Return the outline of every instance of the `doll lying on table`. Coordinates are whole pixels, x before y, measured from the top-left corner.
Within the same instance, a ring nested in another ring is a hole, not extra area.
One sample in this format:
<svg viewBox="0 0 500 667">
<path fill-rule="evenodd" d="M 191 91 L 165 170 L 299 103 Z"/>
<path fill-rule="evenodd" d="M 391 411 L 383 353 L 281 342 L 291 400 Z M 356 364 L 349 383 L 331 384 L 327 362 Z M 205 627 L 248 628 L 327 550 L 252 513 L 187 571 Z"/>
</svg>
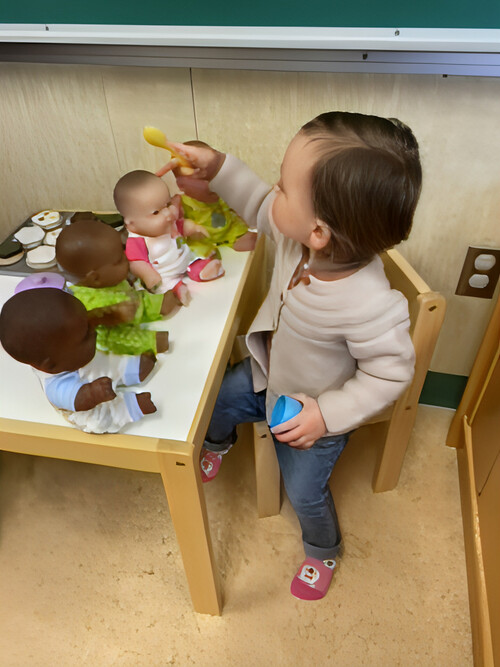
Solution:
<svg viewBox="0 0 500 667">
<path fill-rule="evenodd" d="M 111 352 L 117 354 L 140 354 L 151 350 L 154 354 L 168 350 L 168 332 L 151 330 L 141 327 L 142 323 L 160 320 L 180 303 L 172 291 L 156 295 L 143 290 L 136 290 L 128 283 L 129 264 L 125 255 L 120 233 L 99 220 L 90 218 L 80 220 L 64 228 L 58 237 L 56 244 L 56 256 L 59 266 L 70 274 L 76 284 L 67 288 L 86 306 L 91 320 L 96 319 L 97 349 L 103 352 Z"/>
<path fill-rule="evenodd" d="M 129 234 L 125 251 L 130 263 L 131 272 L 141 279 L 146 288 L 156 293 L 162 293 L 172 289 L 185 306 L 189 301 L 189 291 L 182 279 L 187 274 L 192 280 L 201 282 L 213 280 L 222 276 L 224 271 L 216 249 L 217 243 L 210 239 L 209 225 L 206 220 L 217 212 L 214 206 L 187 199 L 186 203 L 202 224 L 184 217 L 180 195 L 172 197 L 166 183 L 152 172 L 137 170 L 124 175 L 117 183 L 114 190 L 115 205 L 122 215 Z M 234 241 L 248 231 L 246 225 L 238 218 L 238 230 L 230 232 L 234 237 Z M 220 216 L 225 222 L 231 213 L 228 206 L 226 210 L 221 208 Z"/>
<path fill-rule="evenodd" d="M 119 356 L 96 352 L 96 334 L 89 321 L 85 307 L 78 299 L 63 290 L 54 288 L 27 289 L 16 294 L 5 303 L 0 314 L 0 341 L 6 352 L 16 360 L 32 366 L 36 371 L 48 399 L 54 407 L 58 409 L 68 421 L 81 430 L 92 433 L 118 432 L 123 426 L 156 411 L 150 393 L 117 392 L 117 387 L 135 385 L 145 380 L 154 368 L 156 361 L 154 355 L 148 353 L 137 356 Z"/>
</svg>

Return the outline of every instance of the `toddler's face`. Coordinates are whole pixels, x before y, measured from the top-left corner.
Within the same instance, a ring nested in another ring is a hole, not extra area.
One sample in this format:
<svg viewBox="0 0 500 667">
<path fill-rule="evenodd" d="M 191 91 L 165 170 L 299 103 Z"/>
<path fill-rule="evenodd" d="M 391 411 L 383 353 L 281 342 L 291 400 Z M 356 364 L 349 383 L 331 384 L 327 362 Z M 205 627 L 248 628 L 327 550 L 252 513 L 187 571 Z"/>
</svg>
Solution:
<svg viewBox="0 0 500 667">
<path fill-rule="evenodd" d="M 168 186 L 159 178 L 138 187 L 131 193 L 125 206 L 123 206 L 121 212 L 128 230 L 143 236 L 156 237 L 169 233 L 172 225 L 179 215 L 179 209 L 172 201 Z"/>
<path fill-rule="evenodd" d="M 317 151 L 316 144 L 303 134 L 299 133 L 294 137 L 285 154 L 281 168 L 281 178 L 274 187 L 276 197 L 272 204 L 271 215 L 273 221 L 281 233 L 309 247 L 309 238 L 316 225 L 316 219 L 313 206 L 311 186 L 312 182 L 312 171 L 317 159 Z"/>
</svg>

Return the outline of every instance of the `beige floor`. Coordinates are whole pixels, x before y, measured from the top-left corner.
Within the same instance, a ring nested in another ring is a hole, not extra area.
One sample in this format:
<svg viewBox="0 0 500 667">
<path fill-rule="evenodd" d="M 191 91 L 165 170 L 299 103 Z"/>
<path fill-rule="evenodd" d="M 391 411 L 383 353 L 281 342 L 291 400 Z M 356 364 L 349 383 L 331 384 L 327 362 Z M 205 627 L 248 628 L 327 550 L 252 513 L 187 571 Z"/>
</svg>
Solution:
<svg viewBox="0 0 500 667">
<path fill-rule="evenodd" d="M 218 479 L 206 487 L 214 544 L 223 579 L 225 602 L 223 617 L 201 616 L 193 612 L 160 478 L 156 475 L 4 453 L 1 457 L 0 586 L 0 664 L 4 667 L 86 666 L 292 666 L 472 666 L 466 579 L 455 452 L 443 444 L 453 412 L 422 406 L 397 490 L 374 496 L 369 485 L 375 456 L 366 433 L 353 439 L 339 463 L 332 482 L 345 540 L 345 551 L 327 598 L 310 604 L 296 600 L 288 592 L 289 582 L 302 557 L 297 521 L 286 500 L 280 516 L 260 520 L 256 518 L 251 448 L 235 448 L 227 457 Z"/>
</svg>

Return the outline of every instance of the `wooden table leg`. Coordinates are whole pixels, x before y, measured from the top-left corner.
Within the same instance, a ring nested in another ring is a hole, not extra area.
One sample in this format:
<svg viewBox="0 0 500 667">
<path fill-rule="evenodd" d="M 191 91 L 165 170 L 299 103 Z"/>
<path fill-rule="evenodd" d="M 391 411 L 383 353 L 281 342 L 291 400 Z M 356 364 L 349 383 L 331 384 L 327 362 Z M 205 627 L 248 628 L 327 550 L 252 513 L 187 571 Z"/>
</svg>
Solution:
<svg viewBox="0 0 500 667">
<path fill-rule="evenodd" d="M 220 583 L 213 552 L 206 508 L 205 498 L 199 470 L 198 455 L 194 462 L 195 447 L 190 447 L 185 454 L 166 452 L 159 453 L 159 465 L 173 523 L 182 557 L 194 608 L 196 612 L 220 616 L 222 609 L 222 599 Z"/>
</svg>

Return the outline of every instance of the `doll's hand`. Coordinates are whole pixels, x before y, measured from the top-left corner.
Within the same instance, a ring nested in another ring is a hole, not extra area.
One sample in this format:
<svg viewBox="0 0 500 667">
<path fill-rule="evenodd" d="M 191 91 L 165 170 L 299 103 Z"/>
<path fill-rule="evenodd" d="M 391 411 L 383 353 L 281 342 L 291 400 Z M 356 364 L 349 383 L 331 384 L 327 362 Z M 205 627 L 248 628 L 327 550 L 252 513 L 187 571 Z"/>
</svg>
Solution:
<svg viewBox="0 0 500 667">
<path fill-rule="evenodd" d="M 123 323 L 131 322 L 134 318 L 139 304 L 139 298 L 132 296 L 131 298 L 116 304 L 100 308 L 96 308 L 88 311 L 87 316 L 90 324 L 93 328 L 98 325 L 102 325 L 110 327 Z"/>
<path fill-rule="evenodd" d="M 209 233 L 207 229 L 201 225 L 200 225 L 189 219 L 184 219 L 183 228 L 183 234 L 185 237 L 189 237 L 197 239 L 205 238 L 209 236 Z"/>
<path fill-rule="evenodd" d="M 290 396 L 303 403 L 303 407 L 300 413 L 291 419 L 273 428 L 272 431 L 278 440 L 292 447 L 299 449 L 307 449 L 311 448 L 316 440 L 324 436 L 327 431 L 323 417 L 318 404 L 316 400 L 304 394 L 294 394 Z"/>
<path fill-rule="evenodd" d="M 74 404 L 75 411 L 85 411 L 93 408 L 100 404 L 114 399 L 116 395 L 112 387 L 112 382 L 110 378 L 106 377 L 102 377 L 82 386 L 77 393 Z"/>
</svg>

